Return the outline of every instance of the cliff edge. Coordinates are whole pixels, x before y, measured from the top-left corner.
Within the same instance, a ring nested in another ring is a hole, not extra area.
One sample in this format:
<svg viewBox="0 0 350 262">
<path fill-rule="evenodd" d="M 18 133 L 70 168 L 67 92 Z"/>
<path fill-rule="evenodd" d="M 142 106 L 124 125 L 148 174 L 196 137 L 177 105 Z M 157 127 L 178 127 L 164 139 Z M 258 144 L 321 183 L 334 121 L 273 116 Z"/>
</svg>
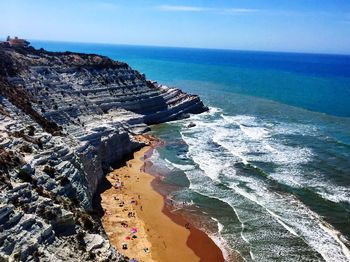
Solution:
<svg viewBox="0 0 350 262">
<path fill-rule="evenodd" d="M 169 121 L 185 117 L 192 113 L 200 113 L 207 110 L 198 96 L 187 94 L 176 88 L 169 88 L 147 80 L 144 75 L 131 68 L 125 63 L 114 61 L 104 56 L 66 52 L 61 53 L 35 49 L 31 47 L 12 47 L 0 43 L 0 220 L 0 260 L 25 261 L 127 261 L 111 246 L 101 225 L 99 217 L 92 208 L 92 201 L 101 180 L 108 169 L 142 146 L 134 137 L 148 130 L 148 125 Z"/>
</svg>

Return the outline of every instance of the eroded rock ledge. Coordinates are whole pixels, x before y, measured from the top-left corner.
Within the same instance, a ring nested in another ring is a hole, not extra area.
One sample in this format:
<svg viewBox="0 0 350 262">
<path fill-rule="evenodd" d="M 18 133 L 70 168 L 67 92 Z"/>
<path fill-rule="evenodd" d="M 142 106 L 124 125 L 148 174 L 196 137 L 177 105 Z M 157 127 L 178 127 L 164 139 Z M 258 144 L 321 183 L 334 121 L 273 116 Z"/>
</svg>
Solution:
<svg viewBox="0 0 350 262">
<path fill-rule="evenodd" d="M 92 199 L 102 178 L 108 168 L 143 145 L 132 137 L 148 130 L 148 125 L 182 118 L 191 113 L 200 113 L 207 110 L 198 96 L 189 95 L 178 89 L 170 88 L 146 80 L 145 76 L 134 70 L 124 63 L 114 61 L 106 57 L 90 54 L 48 52 L 30 47 L 24 48 L 11 48 L 0 44 L 0 238 L 0 259 L 28 261 L 119 261 L 125 260 L 110 244 L 97 217 L 92 208 Z"/>
</svg>

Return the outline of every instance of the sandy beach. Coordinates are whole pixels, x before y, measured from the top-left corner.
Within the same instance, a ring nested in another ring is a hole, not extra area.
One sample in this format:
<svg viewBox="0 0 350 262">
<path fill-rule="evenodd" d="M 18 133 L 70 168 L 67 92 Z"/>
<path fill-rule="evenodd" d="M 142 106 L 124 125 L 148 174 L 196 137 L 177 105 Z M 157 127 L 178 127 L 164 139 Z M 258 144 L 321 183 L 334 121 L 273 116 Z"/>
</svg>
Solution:
<svg viewBox="0 0 350 262">
<path fill-rule="evenodd" d="M 125 255 L 138 261 L 224 261 L 221 251 L 205 233 L 193 227 L 185 227 L 187 221 L 179 215 L 175 215 L 166 208 L 164 204 L 164 197 L 155 190 L 152 186 L 152 182 L 156 177 L 144 172 L 144 156 L 151 153 L 153 147 L 147 146 L 134 154 L 134 158 L 128 161 L 126 166 L 120 168 L 113 171 L 107 175 L 107 179 L 112 186 L 101 194 L 102 203 L 102 207 L 105 211 L 102 222 L 112 244 Z"/>
</svg>

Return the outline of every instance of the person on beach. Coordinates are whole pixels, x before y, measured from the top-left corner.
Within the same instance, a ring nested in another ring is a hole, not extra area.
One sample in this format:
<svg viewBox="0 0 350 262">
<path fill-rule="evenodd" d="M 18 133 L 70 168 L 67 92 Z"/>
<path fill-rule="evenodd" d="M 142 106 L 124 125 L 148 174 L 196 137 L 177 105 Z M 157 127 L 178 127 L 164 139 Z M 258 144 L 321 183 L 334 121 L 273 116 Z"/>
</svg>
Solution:
<svg viewBox="0 0 350 262">
<path fill-rule="evenodd" d="M 129 218 L 134 217 L 135 217 L 135 213 L 133 212 L 128 212 L 128 216 Z"/>
</svg>

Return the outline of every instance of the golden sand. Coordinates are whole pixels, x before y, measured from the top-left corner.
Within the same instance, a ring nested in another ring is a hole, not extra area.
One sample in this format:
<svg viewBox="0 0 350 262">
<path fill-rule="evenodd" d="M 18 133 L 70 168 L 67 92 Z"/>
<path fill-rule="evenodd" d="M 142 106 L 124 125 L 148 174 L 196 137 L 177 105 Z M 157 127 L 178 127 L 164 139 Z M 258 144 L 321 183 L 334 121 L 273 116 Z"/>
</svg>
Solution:
<svg viewBox="0 0 350 262">
<path fill-rule="evenodd" d="M 164 205 L 163 197 L 152 188 L 151 183 L 154 178 L 152 175 L 143 172 L 144 161 L 141 159 L 150 147 L 145 147 L 134 154 L 134 159 L 127 162 L 127 166 L 115 170 L 107 175 L 108 180 L 113 186 L 119 179 L 119 183 L 123 182 L 123 186 L 120 190 L 112 187 L 101 194 L 102 201 L 101 205 L 105 211 L 102 222 L 112 244 L 121 252 L 130 258 L 135 258 L 139 261 L 198 261 L 201 259 L 186 244 L 190 234 L 190 231 L 184 227 L 173 222 L 166 214 L 162 212 Z M 127 244 L 127 249 L 122 249 L 123 244 Z M 121 225 L 124 221 L 127 227 Z M 135 234 L 136 238 L 132 237 Z"/>
</svg>

